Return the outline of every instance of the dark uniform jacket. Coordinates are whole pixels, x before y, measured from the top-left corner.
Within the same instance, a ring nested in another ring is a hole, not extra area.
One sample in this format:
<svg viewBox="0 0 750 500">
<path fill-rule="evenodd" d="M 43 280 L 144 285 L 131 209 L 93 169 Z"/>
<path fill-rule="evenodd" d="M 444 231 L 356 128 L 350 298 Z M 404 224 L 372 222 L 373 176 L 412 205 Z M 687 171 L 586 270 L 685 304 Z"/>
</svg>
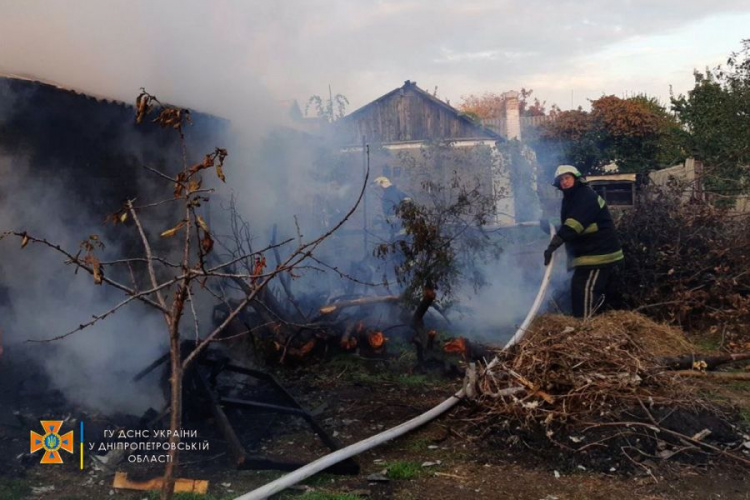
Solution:
<svg viewBox="0 0 750 500">
<path fill-rule="evenodd" d="M 397 209 L 402 202 L 410 199 L 407 194 L 395 187 L 395 185 L 392 185 L 384 189 L 382 200 L 382 209 L 386 217 L 393 217 L 395 214 Z"/>
<path fill-rule="evenodd" d="M 576 180 L 575 186 L 563 191 L 563 200 L 561 210 L 562 225 L 557 233 L 565 242 L 573 267 L 599 267 L 614 263 L 624 258 L 611 215 L 603 198 L 580 180 Z"/>
</svg>

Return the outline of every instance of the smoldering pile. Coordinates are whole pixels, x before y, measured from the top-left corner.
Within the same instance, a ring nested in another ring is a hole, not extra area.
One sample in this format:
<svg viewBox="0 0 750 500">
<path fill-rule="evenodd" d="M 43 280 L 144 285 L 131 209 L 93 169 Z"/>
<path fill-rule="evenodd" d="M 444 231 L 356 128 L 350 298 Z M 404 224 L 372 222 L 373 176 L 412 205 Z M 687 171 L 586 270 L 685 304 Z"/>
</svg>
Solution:
<svg viewBox="0 0 750 500">
<path fill-rule="evenodd" d="M 726 454 L 732 442 L 741 439 L 733 427 L 712 404 L 700 398 L 697 391 L 667 367 L 670 361 L 695 351 L 682 332 L 632 312 L 610 312 L 586 321 L 558 315 L 542 316 L 533 323 L 524 339 L 510 350 L 497 352 L 497 359 L 468 373 L 467 393 L 473 398 L 464 416 L 473 432 L 483 437 L 504 436 L 514 442 L 524 439 L 545 438 L 568 451 L 595 451 L 617 455 L 621 452 L 630 457 L 627 450 L 637 450 L 638 456 L 670 456 L 687 448 L 695 451 Z"/>
</svg>

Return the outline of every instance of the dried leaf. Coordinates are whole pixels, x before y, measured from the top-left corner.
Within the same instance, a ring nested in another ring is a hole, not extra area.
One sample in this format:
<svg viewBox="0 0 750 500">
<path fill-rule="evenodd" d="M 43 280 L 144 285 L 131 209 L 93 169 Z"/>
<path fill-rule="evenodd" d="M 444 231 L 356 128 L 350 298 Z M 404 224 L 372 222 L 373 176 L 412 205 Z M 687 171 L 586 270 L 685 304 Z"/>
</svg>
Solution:
<svg viewBox="0 0 750 500">
<path fill-rule="evenodd" d="M 180 222 L 175 226 L 174 227 L 164 231 L 159 235 L 162 237 L 171 237 L 175 235 L 186 223 L 184 220 Z"/>
<path fill-rule="evenodd" d="M 25 248 L 29 242 L 30 240 L 27 234 L 25 232 L 22 237 L 21 248 Z"/>
<path fill-rule="evenodd" d="M 174 194 L 174 198 L 178 198 L 181 197 L 184 191 L 185 187 L 183 183 L 187 180 L 184 172 L 179 172 L 177 176 L 175 185 Z"/>
<path fill-rule="evenodd" d="M 90 253 L 84 257 L 83 262 L 91 266 L 94 280 L 94 284 L 101 285 L 103 281 L 103 270 L 100 262 L 95 255 Z"/>
<path fill-rule="evenodd" d="M 225 176 L 223 172 L 223 169 L 221 165 L 217 165 L 216 167 L 216 171 L 217 175 L 222 182 L 225 182 Z"/>
<path fill-rule="evenodd" d="M 205 232 L 202 239 L 201 240 L 201 248 L 203 252 L 204 255 L 207 255 L 212 250 L 214 243 L 209 233 Z"/>
<path fill-rule="evenodd" d="M 148 112 L 148 96 L 144 93 L 142 93 L 137 97 L 136 104 L 137 113 L 136 118 L 136 123 L 140 124 L 145 116 Z"/>
<path fill-rule="evenodd" d="M 192 193 L 199 190 L 201 187 L 201 180 L 197 179 L 190 179 L 188 189 L 188 193 Z"/>
<path fill-rule="evenodd" d="M 128 212 L 124 211 L 120 214 L 120 215 L 119 219 L 120 223 L 125 223 L 128 217 Z"/>
<path fill-rule="evenodd" d="M 96 260 L 94 257 L 94 263 L 92 264 L 93 274 L 95 284 L 100 285 L 101 285 L 103 280 L 103 276 L 102 269 L 100 263 L 97 258 Z"/>
</svg>

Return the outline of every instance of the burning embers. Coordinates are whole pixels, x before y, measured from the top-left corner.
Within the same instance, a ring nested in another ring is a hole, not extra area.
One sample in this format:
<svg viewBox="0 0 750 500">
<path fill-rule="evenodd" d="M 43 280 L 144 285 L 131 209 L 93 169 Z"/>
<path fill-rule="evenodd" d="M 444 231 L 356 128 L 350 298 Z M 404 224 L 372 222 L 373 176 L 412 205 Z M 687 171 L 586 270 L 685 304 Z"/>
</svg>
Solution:
<svg viewBox="0 0 750 500">
<path fill-rule="evenodd" d="M 303 335 L 290 336 L 284 340 L 281 324 L 273 325 L 270 330 L 276 338 L 272 342 L 281 364 L 293 360 L 301 360 L 309 357 L 315 352 L 328 352 L 332 348 L 338 348 L 345 352 L 367 355 L 384 355 L 388 340 L 383 331 L 379 329 L 368 327 L 364 321 L 358 320 L 347 324 L 340 336 L 323 331 L 313 333 L 307 337 Z"/>
<path fill-rule="evenodd" d="M 374 329 L 368 328 L 363 321 L 356 321 L 348 326 L 338 342 L 342 350 L 352 352 L 364 349 L 376 354 L 381 354 L 384 350 L 386 345 L 387 339 L 382 331 Z"/>
</svg>

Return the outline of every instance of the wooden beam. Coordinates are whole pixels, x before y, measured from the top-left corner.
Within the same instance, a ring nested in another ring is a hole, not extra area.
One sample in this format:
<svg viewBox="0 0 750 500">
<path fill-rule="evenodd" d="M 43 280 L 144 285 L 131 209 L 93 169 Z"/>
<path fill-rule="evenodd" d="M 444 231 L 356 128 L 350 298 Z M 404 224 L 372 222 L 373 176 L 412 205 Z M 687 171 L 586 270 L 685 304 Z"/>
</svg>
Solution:
<svg viewBox="0 0 750 500">
<path fill-rule="evenodd" d="M 114 489 L 124 489 L 144 491 L 159 490 L 162 488 L 163 478 L 159 477 L 144 481 L 133 481 L 129 479 L 126 472 L 116 472 L 113 483 Z M 189 493 L 206 494 L 209 486 L 209 482 L 205 480 L 199 480 L 179 478 L 175 480 L 174 493 Z"/>
</svg>

